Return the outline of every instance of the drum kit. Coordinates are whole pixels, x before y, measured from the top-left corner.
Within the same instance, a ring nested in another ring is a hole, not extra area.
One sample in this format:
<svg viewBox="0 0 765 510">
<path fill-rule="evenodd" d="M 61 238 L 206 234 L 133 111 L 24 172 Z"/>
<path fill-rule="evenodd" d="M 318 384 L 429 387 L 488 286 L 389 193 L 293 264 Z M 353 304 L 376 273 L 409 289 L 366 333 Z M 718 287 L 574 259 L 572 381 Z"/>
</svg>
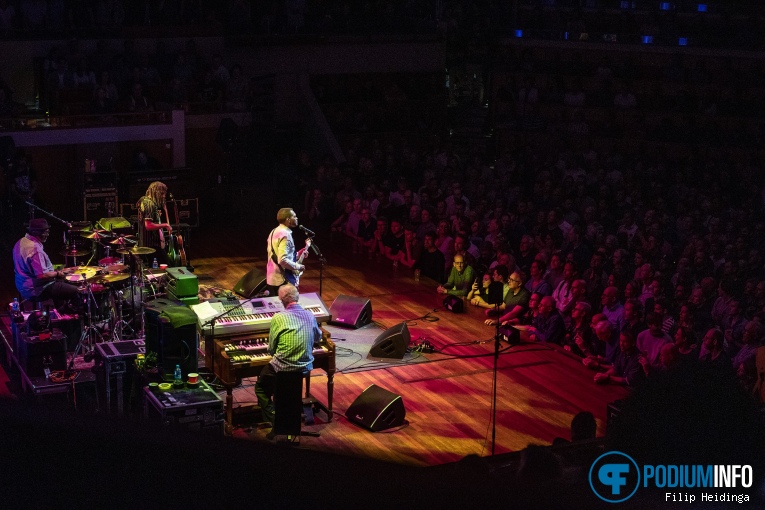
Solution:
<svg viewBox="0 0 765 510">
<path fill-rule="evenodd" d="M 68 283 L 77 286 L 86 312 L 80 344 L 84 354 L 93 351 L 96 343 L 105 341 L 104 335 L 108 335 L 110 342 L 143 337 L 143 310 L 146 299 L 157 295 L 156 280 L 145 276 L 143 257 L 156 253 L 154 248 L 136 246 L 137 241 L 134 235 L 124 235 L 105 230 L 91 230 L 88 222 L 87 229 L 82 225 L 73 225 L 70 230 L 66 248 L 59 253 L 74 263 L 62 270 Z M 98 260 L 98 265 L 89 265 L 95 258 L 96 252 L 105 255 Z M 84 266 L 75 264 L 89 254 L 90 258 Z M 119 257 L 111 256 L 111 251 L 114 247 Z M 123 316 L 123 307 L 127 309 L 127 314 Z"/>
</svg>

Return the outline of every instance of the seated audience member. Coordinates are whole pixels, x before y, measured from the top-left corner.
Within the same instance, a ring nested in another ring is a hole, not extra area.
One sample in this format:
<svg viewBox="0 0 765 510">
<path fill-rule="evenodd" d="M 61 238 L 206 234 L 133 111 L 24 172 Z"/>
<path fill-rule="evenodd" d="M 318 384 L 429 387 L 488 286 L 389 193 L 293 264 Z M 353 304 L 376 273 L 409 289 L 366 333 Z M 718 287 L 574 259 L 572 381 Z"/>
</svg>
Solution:
<svg viewBox="0 0 765 510">
<path fill-rule="evenodd" d="M 373 251 L 374 241 L 374 234 L 377 227 L 375 219 L 371 217 L 371 214 L 368 208 L 362 208 L 361 215 L 354 238 L 357 248 L 361 252 L 371 253 Z"/>
<path fill-rule="evenodd" d="M 453 253 L 462 255 L 466 263 L 471 266 L 475 266 L 475 262 L 480 256 L 480 252 L 478 248 L 470 242 L 466 235 L 462 233 L 456 233 L 454 237 L 453 249 Z"/>
<path fill-rule="evenodd" d="M 696 338 L 693 330 L 685 326 L 680 326 L 675 330 L 674 343 L 678 350 L 677 354 L 680 362 L 683 365 L 693 365 L 697 363 L 699 358 L 699 347 L 695 341 Z"/>
<path fill-rule="evenodd" d="M 401 252 L 404 247 L 405 240 L 404 231 L 400 221 L 396 219 L 390 220 L 390 229 L 387 235 L 382 239 L 383 248 L 382 252 L 386 258 L 392 261 L 398 260 Z"/>
<path fill-rule="evenodd" d="M 531 325 L 539 312 L 539 307 L 542 297 L 541 295 L 534 293 L 530 296 L 527 310 L 520 316 L 520 317 L 508 320 L 506 324 L 515 325 Z"/>
<path fill-rule="evenodd" d="M 526 329 L 530 340 L 556 344 L 561 345 L 565 334 L 565 327 L 561 314 L 555 307 L 555 303 L 552 297 L 548 296 L 543 296 L 539 305 L 539 311 L 530 326 L 519 326 L 518 329 Z"/>
<path fill-rule="evenodd" d="M 436 236 L 435 232 L 431 231 L 424 236 L 423 241 L 423 248 L 420 257 L 414 265 L 415 270 L 419 269 L 422 276 L 427 277 L 437 282 L 444 281 L 444 269 L 445 265 L 443 253 L 435 246 L 435 240 Z"/>
<path fill-rule="evenodd" d="M 614 327 L 615 331 L 619 332 L 623 330 L 625 322 L 624 315 L 624 309 L 618 298 L 619 292 L 617 287 L 607 287 L 603 292 L 601 300 L 603 307 L 602 312 L 608 319 Z"/>
<path fill-rule="evenodd" d="M 570 313 L 571 308 L 573 308 L 573 297 L 572 286 L 577 275 L 575 263 L 567 261 L 563 267 L 562 277 L 557 286 L 553 289 L 552 296 L 555 300 L 558 310 L 565 316 Z"/>
<path fill-rule="evenodd" d="M 350 215 L 353 211 L 353 205 L 351 201 L 347 200 L 343 206 L 343 210 L 337 218 L 331 223 L 330 228 L 331 232 L 336 232 L 341 233 L 345 232 L 348 226 L 348 222 Z"/>
<path fill-rule="evenodd" d="M 506 267 L 502 266 L 498 266 L 491 270 L 490 272 L 493 285 L 502 287 L 502 303 L 499 303 L 499 311 L 504 310 L 504 300 L 510 289 L 507 283 L 508 277 L 508 272 Z M 473 304 L 477 306 L 495 311 L 497 303 L 491 303 L 488 298 L 490 292 L 487 288 L 487 298 L 480 297 L 474 300 L 477 302 Z"/>
<path fill-rule="evenodd" d="M 492 273 L 485 272 L 482 276 L 480 282 L 477 278 L 473 283 L 471 289 L 467 296 L 467 299 L 469 303 L 475 306 L 482 306 L 483 303 L 488 303 L 489 299 L 489 288 L 492 282 Z"/>
<path fill-rule="evenodd" d="M 641 354 L 638 359 L 647 377 L 657 372 L 666 372 L 682 365 L 677 346 L 672 343 L 668 343 L 661 346 L 659 357 L 659 363 L 658 367 L 653 367 L 648 363 L 648 359 Z"/>
<path fill-rule="evenodd" d="M 523 287 L 523 283 L 521 276 L 518 272 L 513 272 L 510 276 L 507 284 L 508 290 L 503 302 L 500 306 L 500 310 L 504 312 L 498 319 L 502 325 L 513 319 L 520 317 L 526 310 L 528 306 L 530 296 L 527 290 Z M 487 319 L 484 324 L 491 325 L 495 325 L 496 321 L 492 319 Z M 493 310 L 487 310 L 487 315 Z"/>
<path fill-rule="evenodd" d="M 530 264 L 530 276 L 528 281 L 526 282 L 525 287 L 530 293 L 537 293 L 546 296 L 550 296 L 552 293 L 552 289 L 549 284 L 544 278 L 546 267 L 544 261 L 536 259 Z"/>
<path fill-rule="evenodd" d="M 388 236 L 388 218 L 381 216 L 376 219 L 376 228 L 371 242 L 370 255 L 376 252 L 378 257 L 382 254 L 384 254 L 385 248 L 383 241 Z"/>
<path fill-rule="evenodd" d="M 575 279 L 571 285 L 571 294 L 569 303 L 565 311 L 561 311 L 562 316 L 567 327 L 571 321 L 571 314 L 573 309 L 578 303 L 587 302 L 586 297 L 586 284 L 584 280 L 580 279 Z"/>
<path fill-rule="evenodd" d="M 416 237 L 416 230 L 414 226 L 408 223 L 404 228 L 404 247 L 400 250 L 398 259 L 401 264 L 409 268 L 413 268 L 421 256 L 423 247 L 419 240 Z"/>
<path fill-rule="evenodd" d="M 662 317 L 654 312 L 648 314 L 646 321 L 648 329 L 640 333 L 637 338 L 637 348 L 646 358 L 649 364 L 655 368 L 659 368 L 660 363 L 659 356 L 662 345 L 672 342 L 672 338 L 662 331 Z"/>
<path fill-rule="evenodd" d="M 453 261 L 453 266 L 447 282 L 437 288 L 437 291 L 442 294 L 447 294 L 462 297 L 466 296 L 470 289 L 474 278 L 473 273 L 473 269 L 465 264 L 464 259 L 461 255 L 455 255 Z"/>
<path fill-rule="evenodd" d="M 756 357 L 757 351 L 763 344 L 763 337 L 764 329 L 762 324 L 757 318 L 748 322 L 746 325 L 741 339 L 742 345 L 740 349 L 734 357 L 732 361 L 734 368 L 738 368 L 742 364 Z"/>
<path fill-rule="evenodd" d="M 599 384 L 615 384 L 634 387 L 645 379 L 645 374 L 639 360 L 639 353 L 635 345 L 635 337 L 629 332 L 621 332 L 619 339 L 619 351 L 613 364 L 609 369 L 604 372 L 597 373 L 594 377 L 594 381 Z"/>
<path fill-rule="evenodd" d="M 614 336 L 614 328 L 603 314 L 597 314 L 593 318 L 595 337 L 595 351 L 583 358 L 583 364 L 589 368 L 597 370 L 610 366 L 614 361 L 619 351 L 618 343 L 618 336 Z"/>
<path fill-rule="evenodd" d="M 590 325 L 590 318 L 592 311 L 590 304 L 584 301 L 576 304 L 571 314 L 571 323 L 566 329 L 563 344 L 565 349 L 581 357 L 584 357 L 594 352 L 594 332 Z"/>
<path fill-rule="evenodd" d="M 575 415 L 571 422 L 570 429 L 571 438 L 570 441 L 563 438 L 558 437 L 553 440 L 553 445 L 566 444 L 571 442 L 588 441 L 596 438 L 597 428 L 597 424 L 593 414 L 588 411 L 581 411 Z"/>
<path fill-rule="evenodd" d="M 701 356 L 699 361 L 702 366 L 709 368 L 725 370 L 730 370 L 732 366 L 731 359 L 724 350 L 724 339 L 722 331 L 717 328 L 710 328 L 707 332 L 702 341 L 702 345 L 705 351 Z"/>
<path fill-rule="evenodd" d="M 642 317 L 643 308 L 641 302 L 636 298 L 631 298 L 624 303 L 624 314 L 625 322 L 622 331 L 631 331 L 636 338 L 642 332 L 647 329 L 647 325 L 643 322 Z"/>
</svg>

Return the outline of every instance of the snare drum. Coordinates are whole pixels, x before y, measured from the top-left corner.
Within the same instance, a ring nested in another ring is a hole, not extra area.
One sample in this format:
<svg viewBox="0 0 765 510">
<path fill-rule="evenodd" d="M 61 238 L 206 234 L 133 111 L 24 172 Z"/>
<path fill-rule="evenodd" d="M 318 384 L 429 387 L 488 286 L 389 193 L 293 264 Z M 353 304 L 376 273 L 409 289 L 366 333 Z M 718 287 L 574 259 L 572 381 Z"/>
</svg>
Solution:
<svg viewBox="0 0 765 510">
<path fill-rule="evenodd" d="M 106 257 L 98 260 L 98 265 L 102 267 L 107 267 L 116 264 L 120 264 L 121 262 L 121 258 L 117 257 Z"/>
</svg>

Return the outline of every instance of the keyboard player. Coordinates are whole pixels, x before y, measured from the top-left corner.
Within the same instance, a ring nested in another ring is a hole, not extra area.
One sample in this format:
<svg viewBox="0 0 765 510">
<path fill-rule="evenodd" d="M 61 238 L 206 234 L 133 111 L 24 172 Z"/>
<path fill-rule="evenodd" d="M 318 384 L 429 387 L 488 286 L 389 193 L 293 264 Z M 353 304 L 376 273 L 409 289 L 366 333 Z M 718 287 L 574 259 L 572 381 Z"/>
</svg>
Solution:
<svg viewBox="0 0 765 510">
<path fill-rule="evenodd" d="M 298 372 L 310 371 L 313 367 L 313 346 L 321 341 L 321 331 L 312 312 L 303 308 L 299 303 L 299 293 L 296 287 L 289 283 L 278 288 L 278 296 L 285 310 L 274 315 L 270 323 L 268 352 L 272 357 L 271 361 L 262 369 L 257 381 L 255 391 L 263 416 L 274 426 L 274 407 L 272 399 L 275 389 L 276 373 L 281 371 Z"/>
</svg>

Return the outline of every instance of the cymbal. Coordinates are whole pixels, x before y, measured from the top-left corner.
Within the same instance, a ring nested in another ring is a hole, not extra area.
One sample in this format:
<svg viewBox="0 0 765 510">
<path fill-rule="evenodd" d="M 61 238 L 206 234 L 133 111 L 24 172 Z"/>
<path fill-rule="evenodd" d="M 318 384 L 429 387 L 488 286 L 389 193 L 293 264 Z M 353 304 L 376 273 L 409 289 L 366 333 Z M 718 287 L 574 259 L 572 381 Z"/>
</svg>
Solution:
<svg viewBox="0 0 765 510">
<path fill-rule="evenodd" d="M 130 278 L 130 274 L 107 274 L 102 276 L 97 280 L 101 283 L 113 283 L 121 281 Z"/>
<path fill-rule="evenodd" d="M 143 255 L 148 255 L 156 252 L 155 248 L 145 247 L 140 247 L 136 246 L 129 249 L 120 249 L 116 252 L 122 254 Z"/>
<path fill-rule="evenodd" d="M 66 249 L 59 252 L 60 255 L 68 257 L 79 257 L 90 254 L 92 250 L 85 249 L 69 248 L 71 249 Z"/>
<path fill-rule="evenodd" d="M 134 243 L 137 242 L 132 240 L 136 237 L 133 235 L 124 235 L 112 241 L 110 241 L 110 244 L 123 245 L 127 245 L 130 241 L 130 243 Z"/>
<path fill-rule="evenodd" d="M 104 238 L 113 237 L 113 234 L 111 234 L 107 231 L 103 230 L 96 230 L 91 233 L 81 233 L 80 235 L 85 238 L 99 240 Z"/>
<path fill-rule="evenodd" d="M 104 267 L 104 271 L 108 273 L 113 274 L 121 273 L 128 270 L 129 268 L 128 266 L 123 264 L 116 263 Z"/>
</svg>

